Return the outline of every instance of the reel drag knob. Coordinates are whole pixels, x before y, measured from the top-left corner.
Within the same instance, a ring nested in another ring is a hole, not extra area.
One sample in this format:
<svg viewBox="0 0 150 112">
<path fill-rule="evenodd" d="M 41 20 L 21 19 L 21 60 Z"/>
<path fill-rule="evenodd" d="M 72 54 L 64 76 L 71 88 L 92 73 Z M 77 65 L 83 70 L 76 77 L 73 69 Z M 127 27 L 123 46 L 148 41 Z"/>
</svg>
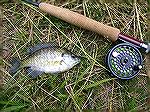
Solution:
<svg viewBox="0 0 150 112">
<path fill-rule="evenodd" d="M 107 56 L 107 59 L 106 60 L 109 68 L 112 74 L 117 77 L 121 79 L 130 79 L 136 76 L 142 68 L 142 64 L 143 60 L 142 56 L 140 52 L 136 46 L 131 44 L 126 43 L 122 43 L 120 44 L 119 44 L 113 47 L 109 52 Z"/>
</svg>

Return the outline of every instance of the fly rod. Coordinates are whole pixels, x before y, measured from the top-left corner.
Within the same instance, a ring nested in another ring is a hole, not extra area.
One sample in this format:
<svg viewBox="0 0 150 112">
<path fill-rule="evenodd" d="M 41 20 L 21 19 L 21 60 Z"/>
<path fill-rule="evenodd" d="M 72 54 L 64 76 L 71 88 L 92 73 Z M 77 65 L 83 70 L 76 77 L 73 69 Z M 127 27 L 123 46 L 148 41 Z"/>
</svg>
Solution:
<svg viewBox="0 0 150 112">
<path fill-rule="evenodd" d="M 120 41 L 122 42 L 118 44 L 112 48 L 109 52 L 107 56 L 107 64 L 113 75 L 119 77 L 117 78 L 126 79 L 130 79 L 137 75 L 142 67 L 143 59 L 143 57 L 141 53 L 148 54 L 150 51 L 150 43 L 146 43 L 142 41 L 138 40 L 131 36 L 126 35 L 122 33 L 121 32 L 118 28 L 115 28 L 96 21 L 78 13 L 71 11 L 68 9 L 59 7 L 46 3 L 42 2 L 40 3 L 34 2 L 31 0 L 24 0 L 24 1 L 33 5 L 39 7 L 40 10 L 58 18 L 76 26 L 89 30 L 104 36 L 108 37 L 112 42 Z"/>
</svg>

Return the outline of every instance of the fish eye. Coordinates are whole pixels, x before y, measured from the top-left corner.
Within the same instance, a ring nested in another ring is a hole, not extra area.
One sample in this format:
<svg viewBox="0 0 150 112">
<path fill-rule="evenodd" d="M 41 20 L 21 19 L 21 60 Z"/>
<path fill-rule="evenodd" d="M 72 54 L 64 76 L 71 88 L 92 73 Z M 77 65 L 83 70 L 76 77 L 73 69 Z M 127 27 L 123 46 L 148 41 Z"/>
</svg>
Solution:
<svg viewBox="0 0 150 112">
<path fill-rule="evenodd" d="M 65 53 L 63 53 L 62 52 L 61 57 L 63 57 Z"/>
<path fill-rule="evenodd" d="M 77 58 L 73 55 L 70 57 L 75 58 Z"/>
</svg>

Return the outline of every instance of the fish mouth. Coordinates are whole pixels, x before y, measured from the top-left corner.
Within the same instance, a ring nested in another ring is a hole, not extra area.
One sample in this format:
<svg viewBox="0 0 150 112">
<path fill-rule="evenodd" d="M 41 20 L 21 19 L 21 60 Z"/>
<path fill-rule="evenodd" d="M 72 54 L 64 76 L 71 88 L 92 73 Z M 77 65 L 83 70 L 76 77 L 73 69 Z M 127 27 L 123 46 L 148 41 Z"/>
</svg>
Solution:
<svg viewBox="0 0 150 112">
<path fill-rule="evenodd" d="M 76 65 L 80 63 L 81 61 L 81 59 L 79 58 L 75 59 L 77 60 L 75 64 Z"/>
</svg>

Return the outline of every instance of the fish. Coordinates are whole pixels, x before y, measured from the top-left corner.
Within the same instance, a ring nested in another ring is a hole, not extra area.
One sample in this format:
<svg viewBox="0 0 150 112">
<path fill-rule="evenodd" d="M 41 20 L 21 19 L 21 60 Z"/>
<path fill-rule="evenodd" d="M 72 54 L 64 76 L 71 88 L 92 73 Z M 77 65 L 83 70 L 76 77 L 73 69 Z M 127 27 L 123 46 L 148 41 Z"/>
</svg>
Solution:
<svg viewBox="0 0 150 112">
<path fill-rule="evenodd" d="M 71 52 L 64 48 L 62 48 L 57 45 L 53 43 L 42 43 L 29 48 L 27 51 L 27 56 L 25 59 L 21 60 L 20 60 L 17 58 L 12 58 L 11 63 L 12 66 L 11 67 L 9 70 L 10 75 L 11 74 L 15 74 L 18 70 L 22 68 L 26 68 L 27 73 L 33 77 L 34 78 L 42 74 L 43 73 L 52 73 L 50 74 L 61 73 L 67 71 L 74 67 L 76 65 L 80 63 L 80 61 L 81 61 L 79 56 L 75 55 Z"/>
</svg>

